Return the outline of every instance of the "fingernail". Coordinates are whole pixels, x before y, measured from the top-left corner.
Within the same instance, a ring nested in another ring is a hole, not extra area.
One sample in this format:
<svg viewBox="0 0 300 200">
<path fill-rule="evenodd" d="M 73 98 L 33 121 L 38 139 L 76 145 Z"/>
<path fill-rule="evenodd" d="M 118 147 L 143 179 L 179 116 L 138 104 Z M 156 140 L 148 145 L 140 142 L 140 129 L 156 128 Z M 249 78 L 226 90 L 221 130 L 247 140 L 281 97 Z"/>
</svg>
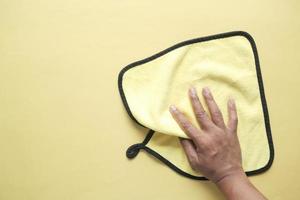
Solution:
<svg viewBox="0 0 300 200">
<path fill-rule="evenodd" d="M 177 110 L 177 108 L 173 105 L 172 104 L 169 108 L 171 112 L 172 111 L 173 112 Z"/>
<path fill-rule="evenodd" d="M 190 94 L 195 97 L 196 95 L 197 97 L 197 93 L 196 90 L 194 86 L 193 85 L 190 89 Z"/>
<path fill-rule="evenodd" d="M 208 95 L 210 94 L 210 89 L 208 87 L 204 87 L 203 90 L 203 94 Z"/>
</svg>

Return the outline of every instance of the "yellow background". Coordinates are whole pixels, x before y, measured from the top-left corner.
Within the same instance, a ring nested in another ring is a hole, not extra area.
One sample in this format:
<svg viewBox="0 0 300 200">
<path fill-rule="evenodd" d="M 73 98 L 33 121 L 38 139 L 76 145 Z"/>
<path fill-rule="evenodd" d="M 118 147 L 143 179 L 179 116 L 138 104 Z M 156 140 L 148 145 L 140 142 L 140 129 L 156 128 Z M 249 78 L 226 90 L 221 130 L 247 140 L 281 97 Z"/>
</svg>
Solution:
<svg viewBox="0 0 300 200">
<path fill-rule="evenodd" d="M 166 200 L 187 199 L 223 199 L 212 183 L 194 181 L 181 177 L 143 153 L 131 162 L 125 156 L 125 151 L 129 145 L 142 140 L 146 131 L 130 120 L 122 104 L 117 87 L 117 76 L 122 67 L 132 62 L 149 56 L 178 42 L 197 37 L 235 30 L 243 30 L 251 33 L 257 44 L 261 64 L 275 147 L 275 162 L 268 172 L 251 178 L 254 184 L 270 199 L 298 199 L 300 194 L 299 173 L 300 156 L 299 139 L 300 141 L 299 105 L 300 91 L 299 87 L 300 39 L 300 4 L 296 1 L 171 1 L 107 1 L 99 0 L 81 1 L 51 0 L 45 1 L 29 0 L 25 1 L 1 0 L 0 5 L 0 200 L 101 199 L 140 199 L 149 200 L 162 199 Z"/>
</svg>

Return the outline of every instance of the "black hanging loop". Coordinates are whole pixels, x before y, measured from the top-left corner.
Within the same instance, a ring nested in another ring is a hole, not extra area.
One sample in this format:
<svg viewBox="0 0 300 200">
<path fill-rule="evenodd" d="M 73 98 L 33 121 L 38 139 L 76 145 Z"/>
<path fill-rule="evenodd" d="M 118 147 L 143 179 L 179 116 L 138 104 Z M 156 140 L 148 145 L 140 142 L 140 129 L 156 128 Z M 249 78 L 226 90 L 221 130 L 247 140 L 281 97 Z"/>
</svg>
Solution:
<svg viewBox="0 0 300 200">
<path fill-rule="evenodd" d="M 137 156 L 138 152 L 139 154 L 140 149 L 144 148 L 146 146 L 142 143 L 139 143 L 137 144 L 132 145 L 127 149 L 126 154 L 127 158 L 132 159 Z"/>
<path fill-rule="evenodd" d="M 141 143 L 139 143 L 132 145 L 127 149 L 126 154 L 127 158 L 132 159 L 137 156 L 138 152 L 139 154 L 140 149 L 144 149 L 145 147 L 152 137 L 155 131 L 150 129 L 147 134 L 143 142 Z"/>
</svg>

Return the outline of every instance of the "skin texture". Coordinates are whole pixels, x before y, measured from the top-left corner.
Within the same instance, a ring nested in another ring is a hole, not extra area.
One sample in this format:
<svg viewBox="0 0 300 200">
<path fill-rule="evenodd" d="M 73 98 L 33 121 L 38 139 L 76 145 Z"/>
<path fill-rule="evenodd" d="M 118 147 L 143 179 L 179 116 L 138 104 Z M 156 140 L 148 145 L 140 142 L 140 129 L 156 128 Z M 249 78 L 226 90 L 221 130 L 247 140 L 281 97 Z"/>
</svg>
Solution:
<svg viewBox="0 0 300 200">
<path fill-rule="evenodd" d="M 177 123 L 190 139 L 179 138 L 190 164 L 193 169 L 200 172 L 209 179 L 216 184 L 216 185 L 228 200 L 261 200 L 266 199 L 251 183 L 245 174 L 242 167 L 242 159 L 240 146 L 237 134 L 238 117 L 235 103 L 233 99 L 228 99 L 228 122 L 225 124 L 222 114 L 209 88 L 203 88 L 202 93 L 209 111 L 209 115 L 204 109 L 199 99 L 195 88 L 191 87 L 188 92 L 196 119 L 199 124 L 200 128 L 195 127 L 181 111 L 173 105 L 170 106 L 170 112 Z"/>
</svg>

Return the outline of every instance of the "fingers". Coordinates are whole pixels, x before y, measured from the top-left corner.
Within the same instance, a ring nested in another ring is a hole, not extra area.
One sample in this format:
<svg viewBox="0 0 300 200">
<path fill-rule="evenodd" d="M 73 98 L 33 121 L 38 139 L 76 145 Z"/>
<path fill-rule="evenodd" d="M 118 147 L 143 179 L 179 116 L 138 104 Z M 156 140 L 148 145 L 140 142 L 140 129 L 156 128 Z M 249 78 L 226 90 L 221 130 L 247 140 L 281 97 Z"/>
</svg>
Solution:
<svg viewBox="0 0 300 200">
<path fill-rule="evenodd" d="M 189 96 L 191 101 L 195 116 L 200 126 L 204 129 L 206 129 L 212 126 L 212 123 L 209 117 L 203 107 L 200 101 L 196 91 L 195 87 L 191 87 L 189 90 Z"/>
<path fill-rule="evenodd" d="M 221 112 L 212 95 L 208 87 L 204 87 L 206 88 L 203 88 L 203 92 L 202 92 L 207 105 L 210 113 L 211 114 L 211 118 L 214 123 L 215 124 L 219 127 L 223 129 L 225 128 L 225 125 L 223 117 Z"/>
<path fill-rule="evenodd" d="M 195 144 L 201 146 L 201 142 L 199 137 L 200 135 L 200 130 L 197 129 L 186 117 L 186 116 L 173 105 L 171 105 L 169 109 L 173 117 L 177 123 L 180 127 L 186 134 L 188 136 L 193 140 Z"/>
<path fill-rule="evenodd" d="M 238 121 L 237 112 L 235 103 L 233 99 L 229 99 L 227 104 L 228 108 L 228 122 L 227 127 L 231 130 L 236 133 L 237 129 Z"/>
<path fill-rule="evenodd" d="M 195 169 L 195 167 L 198 162 L 198 158 L 195 147 L 194 146 L 194 145 L 191 140 L 187 139 L 180 138 L 180 142 L 183 148 L 189 162 L 192 168 Z"/>
</svg>

